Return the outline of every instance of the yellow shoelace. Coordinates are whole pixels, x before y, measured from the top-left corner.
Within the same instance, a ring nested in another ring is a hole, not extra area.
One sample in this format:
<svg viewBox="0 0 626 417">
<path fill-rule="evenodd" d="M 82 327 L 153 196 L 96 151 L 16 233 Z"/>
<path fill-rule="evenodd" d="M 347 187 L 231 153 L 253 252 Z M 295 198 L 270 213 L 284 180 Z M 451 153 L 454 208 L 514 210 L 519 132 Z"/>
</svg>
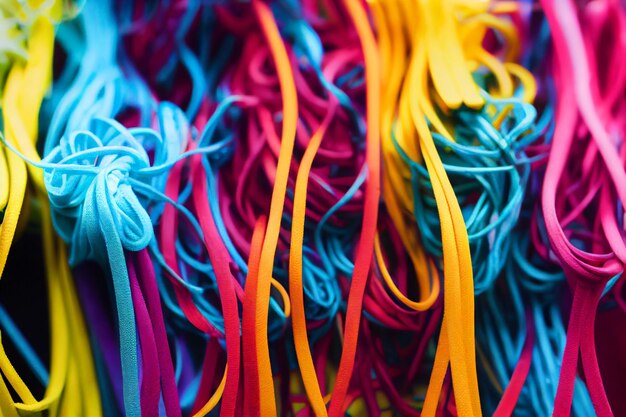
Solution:
<svg viewBox="0 0 626 417">
<path fill-rule="evenodd" d="M 53 232 L 48 200 L 43 183 L 43 173 L 37 168 L 29 166 L 18 156 L 3 148 L 0 152 L 0 199 L 6 213 L 0 229 L 0 273 L 3 271 L 23 206 L 28 177 L 34 186 L 33 194 L 42 206 L 41 219 L 47 280 L 51 345 L 50 379 L 43 398 L 37 401 L 13 366 L 0 343 L 0 369 L 4 378 L 0 378 L 0 414 L 7 417 L 23 415 L 40 416 L 45 410 L 49 416 L 102 415 L 100 395 L 87 332 L 67 261 L 64 244 Z M 51 80 L 54 28 L 52 20 L 61 18 L 62 2 L 56 1 L 33 22 L 26 44 L 28 60 L 14 63 L 9 71 L 2 99 L 5 139 L 27 157 L 36 161 L 40 159 L 35 146 L 38 134 L 39 108 Z M 20 398 L 21 402 L 14 403 L 6 381 Z"/>
</svg>

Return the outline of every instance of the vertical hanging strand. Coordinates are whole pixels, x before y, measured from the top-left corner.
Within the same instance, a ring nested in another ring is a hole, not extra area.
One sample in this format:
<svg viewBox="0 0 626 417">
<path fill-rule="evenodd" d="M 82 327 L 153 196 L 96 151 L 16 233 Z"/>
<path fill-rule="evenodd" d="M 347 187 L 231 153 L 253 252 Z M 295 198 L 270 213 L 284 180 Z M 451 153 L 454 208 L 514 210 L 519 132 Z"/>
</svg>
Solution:
<svg viewBox="0 0 626 417">
<path fill-rule="evenodd" d="M 365 63 L 367 128 L 366 137 L 366 147 L 367 181 L 365 187 L 364 211 L 360 237 L 356 251 L 356 255 L 348 299 L 342 353 L 329 410 L 330 417 L 339 417 L 343 415 L 345 398 L 348 390 L 353 369 L 358 341 L 363 298 L 372 260 L 377 226 L 380 192 L 380 74 L 378 48 L 365 10 L 359 0 L 344 0 L 344 4 L 359 36 Z"/>
<path fill-rule="evenodd" d="M 294 147 L 298 112 L 298 104 L 294 80 L 287 52 L 270 8 L 261 0 L 253 0 L 252 4 L 257 19 L 270 50 L 278 75 L 282 100 L 282 109 L 283 118 L 280 149 L 276 171 L 276 177 L 273 189 L 267 225 L 260 260 L 257 285 L 256 316 L 256 347 L 260 387 L 260 415 L 264 417 L 276 417 L 276 403 L 274 391 L 274 387 L 267 335 L 271 278 L 283 211 L 289 170 Z"/>
</svg>

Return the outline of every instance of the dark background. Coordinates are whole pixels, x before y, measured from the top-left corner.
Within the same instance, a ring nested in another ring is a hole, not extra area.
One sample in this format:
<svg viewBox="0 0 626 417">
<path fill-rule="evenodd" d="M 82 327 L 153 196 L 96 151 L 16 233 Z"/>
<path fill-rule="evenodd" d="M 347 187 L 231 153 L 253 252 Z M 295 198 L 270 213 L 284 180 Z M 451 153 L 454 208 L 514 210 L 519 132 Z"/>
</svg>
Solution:
<svg viewBox="0 0 626 417">
<path fill-rule="evenodd" d="M 0 280 L 0 301 L 18 327 L 36 351 L 45 366 L 49 370 L 49 319 L 46 280 L 41 237 L 32 224 L 21 235 L 14 238 L 5 269 Z M 2 332 L 2 342 L 9 358 L 19 374 L 24 380 L 36 398 L 41 398 L 45 389 L 33 375 L 26 363 L 16 349 L 8 335 Z"/>
</svg>

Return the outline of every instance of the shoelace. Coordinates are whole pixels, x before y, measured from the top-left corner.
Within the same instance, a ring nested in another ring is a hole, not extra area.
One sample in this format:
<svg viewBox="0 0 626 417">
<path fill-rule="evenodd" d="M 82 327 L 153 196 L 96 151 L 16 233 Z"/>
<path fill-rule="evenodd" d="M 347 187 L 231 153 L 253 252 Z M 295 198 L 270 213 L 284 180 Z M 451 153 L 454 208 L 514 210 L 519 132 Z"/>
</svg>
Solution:
<svg viewBox="0 0 626 417">
<path fill-rule="evenodd" d="M 553 147 L 562 151 L 551 153 L 544 182 L 542 197 L 543 214 L 552 249 L 559 260 L 573 289 L 573 301 L 563 362 L 553 415 L 569 415 L 571 406 L 578 359 L 580 353 L 588 389 L 597 414 L 601 416 L 613 415 L 607 399 L 597 361 L 594 338 L 585 337 L 581 334 L 594 334 L 595 313 L 601 295 L 608 280 L 623 273 L 624 251 L 623 231 L 619 230 L 620 209 L 611 204 L 615 195 L 623 206 L 626 191 L 623 187 L 626 174 L 624 170 L 621 131 L 618 125 L 611 124 L 611 111 L 614 101 L 611 94 L 603 96 L 599 83 L 599 74 L 593 65 L 598 63 L 594 50 L 575 46 L 573 41 L 583 45 L 582 30 L 573 4 L 569 1 L 557 13 L 553 2 L 543 2 L 552 33 L 556 56 L 554 72 L 558 89 L 556 128 Z M 575 187 L 588 186 L 585 194 L 578 192 L 580 200 L 576 201 L 574 196 L 563 203 L 556 201 L 560 186 Z M 582 152 L 581 171 L 572 170 L 572 161 L 564 158 L 574 158 L 576 145 L 573 139 L 578 136 L 589 146 Z M 597 219 L 585 219 L 584 208 L 593 202 L 597 205 L 599 213 Z M 566 232 L 568 225 L 576 221 L 590 234 Z M 620 15 L 619 4 L 608 2 L 608 7 Z M 570 242 L 572 238 L 582 240 L 584 246 L 580 249 Z M 617 130 L 609 133 L 607 125 Z M 562 210 L 572 210 L 566 215 Z M 593 183 L 587 182 L 587 178 L 593 179 Z M 603 184 L 601 190 L 595 184 Z"/>
<path fill-rule="evenodd" d="M 546 43 L 519 34 L 541 21 L 539 7 L 523 2 L 476 3 L 379 1 L 370 4 L 373 21 L 358 1 L 259 2 L 216 5 L 199 2 L 126 2 L 110 14 L 110 4 L 86 5 L 78 21 L 62 25 L 56 39 L 69 51 L 39 118 L 47 135 L 42 162 L 19 124 L 21 107 L 8 104 L 21 94 L 15 86 L 38 84 L 10 73 L 4 98 L 6 139 L 0 175 L 12 181 L 30 175 L 39 190 L 49 189 L 55 230 L 67 241 L 92 341 L 100 394 L 78 382 L 95 380 L 88 342 L 61 242 L 53 240 L 51 222 L 43 215 L 54 331 L 50 376 L 12 322 L 0 309 L 0 323 L 16 344 L 24 346 L 26 359 L 49 390 L 46 399 L 79 393 L 75 402 L 63 401 L 56 412 L 75 414 L 102 407 L 104 414 L 153 415 L 228 415 L 416 415 L 547 414 L 554 407 L 554 415 L 593 413 L 591 399 L 599 415 L 611 415 L 599 372 L 592 335 L 594 313 L 601 297 L 622 306 L 623 202 L 618 202 L 623 158 L 620 92 L 626 79 L 619 55 L 622 28 L 624 13 L 616 1 L 594 0 L 576 16 L 573 4 L 557 15 L 553 2 L 543 2 L 554 37 L 557 60 L 545 60 Z M 555 260 L 564 268 L 575 297 L 566 340 L 561 309 L 563 279 Z M 0 187 L 7 234 L 19 226 L 10 198 L 21 187 Z M 6 360 L 1 369 L 19 396 L 29 394 Z M 56 353 L 68 334 L 77 335 L 76 359 Z M 587 387 L 575 374 L 580 353 Z M 564 347 L 564 364 L 558 389 L 555 380 Z M 555 132 L 552 120 L 553 88 L 557 91 Z M 11 392 L 0 384 L 0 394 L 12 404 Z M 112 281 L 114 297 L 100 297 Z M 24 55 L 25 50 L 10 46 L 8 54 Z M 532 202 L 543 188 L 541 209 Z M 544 180 L 543 164 L 551 154 Z M 547 39 L 547 24 L 538 30 Z"/>
<path fill-rule="evenodd" d="M 88 409 L 93 416 L 101 415 L 100 396 L 95 384 L 94 367 L 85 327 L 67 265 L 64 247 L 53 234 L 41 171 L 29 166 L 29 173 L 36 190 L 35 194 L 42 205 L 42 223 L 46 266 L 51 330 L 51 360 L 49 378 L 45 377 L 46 393 L 41 400 L 36 400 L 2 349 L 1 368 L 6 380 L 0 381 L 0 411 L 7 416 L 17 416 L 19 411 L 38 415 L 49 409 L 52 415 L 79 414 Z M 36 160 L 40 159 L 35 147 L 38 131 L 38 111 L 51 76 L 54 30 L 53 23 L 59 20 L 63 12 L 60 2 L 47 2 L 34 9 L 29 5 L 14 4 L 9 8 L 29 20 L 24 32 L 26 62 L 13 62 L 10 68 L 3 98 L 5 140 Z M 27 180 L 26 164 L 15 153 L 2 149 L 2 165 L 8 168 L 2 177 L 4 182 L 11 177 L 9 191 L 2 185 L 2 199 L 6 204 L 2 225 L 0 251 L 2 270 L 4 266 L 22 204 Z M 20 398 L 20 402 L 14 403 L 5 381 L 10 385 Z M 73 401 L 65 401 L 69 397 L 74 397 Z M 72 345 L 68 343 L 72 334 Z M 13 53 L 22 54 L 18 49 Z M 4 162 L 4 154 L 9 162 Z M 37 361 L 36 356 L 29 360 Z"/>
<path fill-rule="evenodd" d="M 530 106 L 519 106 L 518 101 L 514 100 L 509 102 L 503 101 L 497 107 L 501 110 L 489 114 L 491 103 L 483 108 L 486 116 L 485 122 L 476 121 L 473 110 L 462 110 L 459 115 L 460 123 L 456 128 L 457 137 L 452 139 L 446 128 L 434 112 L 431 104 L 422 104 L 426 117 L 437 133 L 432 134 L 436 142 L 446 145 L 447 150 L 441 151 L 443 162 L 443 166 L 451 177 L 461 175 L 465 178 L 472 175 L 477 175 L 478 183 L 485 187 L 486 194 L 475 203 L 474 214 L 467 214 L 466 219 L 468 231 L 473 233 L 468 236 L 470 242 L 477 242 L 478 246 L 472 245 L 473 264 L 476 275 L 487 279 L 476 284 L 475 290 L 479 293 L 487 289 L 499 274 L 505 263 L 494 262 L 496 258 L 501 260 L 507 257 L 508 247 L 505 242 L 507 231 L 514 226 L 519 210 L 523 193 L 524 176 L 528 176 L 528 170 L 521 176 L 511 176 L 513 186 L 507 205 L 501 205 L 501 213 L 492 215 L 484 214 L 487 201 L 494 201 L 494 206 L 499 207 L 490 196 L 489 187 L 485 174 L 494 175 L 494 179 L 498 177 L 502 178 L 498 172 L 506 172 L 507 165 L 523 145 L 532 142 L 532 138 L 524 138 L 519 145 L 515 145 L 515 135 L 521 135 L 532 123 L 534 116 L 534 109 Z M 454 30 L 459 30 L 462 36 L 468 36 L 468 43 L 476 39 L 469 37 L 468 33 L 485 33 L 478 30 L 472 32 L 469 28 L 476 29 L 483 25 L 488 28 L 495 28 L 503 34 L 507 41 L 516 42 L 511 36 L 512 28 L 505 22 L 483 12 L 479 9 L 473 10 L 469 7 L 463 10 L 470 16 L 465 24 L 453 29 L 455 23 L 444 19 L 443 7 L 452 7 L 448 5 L 435 6 L 424 2 L 422 16 L 427 16 L 422 24 L 426 32 L 424 37 L 438 43 L 428 45 L 428 65 L 433 78 L 434 85 L 445 104 L 451 107 L 458 107 L 463 100 L 470 107 L 476 107 L 482 104 L 482 98 L 476 96 L 473 82 L 468 84 L 462 69 L 464 64 L 446 66 L 439 55 L 440 45 L 448 45 L 454 52 L 456 40 L 452 38 L 448 40 L 439 38 L 435 41 L 436 35 L 429 32 L 431 25 L 446 25 L 448 29 L 439 33 L 446 33 L 455 34 Z M 403 177 L 413 177 L 413 187 L 424 187 L 431 193 L 431 186 L 426 181 L 420 182 L 414 179 L 420 176 L 426 179 L 431 168 L 426 154 L 425 159 L 427 169 L 418 165 L 411 166 L 411 160 L 420 160 L 417 156 L 419 151 L 406 139 L 414 134 L 411 130 L 412 123 L 410 110 L 415 112 L 415 107 L 403 114 L 402 97 L 398 109 L 400 121 L 407 120 L 406 124 L 398 126 L 393 132 L 388 142 L 390 147 L 387 160 L 390 168 L 386 171 L 391 185 L 394 180 L 396 185 L 390 189 L 399 189 Z M 504 164 L 497 162 L 493 165 L 489 164 L 484 168 L 479 168 L 469 163 L 470 168 L 456 169 L 454 157 L 447 160 L 450 147 L 453 152 L 459 152 L 463 159 L 456 160 L 465 163 L 474 151 L 478 159 L 488 157 L 490 151 L 480 153 L 471 147 L 463 144 L 463 137 L 469 133 L 471 138 L 477 135 L 481 143 L 488 147 L 486 140 L 490 134 L 490 123 L 494 126 L 491 131 L 495 133 L 500 126 L 504 125 L 505 129 L 509 129 L 509 124 L 505 121 L 510 111 L 516 119 L 520 120 L 519 126 L 512 127 L 503 134 L 505 141 L 511 145 L 510 156 L 504 158 Z M 469 46 L 464 58 L 483 65 L 493 72 L 498 89 L 496 93 L 511 97 L 513 93 L 513 81 L 516 77 L 526 88 L 522 90 L 525 101 L 532 100 L 534 93 L 534 84 L 529 74 L 522 70 L 519 65 L 512 63 L 501 64 L 490 54 L 479 46 L 475 47 Z M 411 18 L 409 5 L 380 3 L 375 9 L 375 15 L 381 22 L 382 27 L 385 27 L 385 14 L 388 22 L 398 22 L 401 16 L 410 16 L 405 18 L 408 23 Z M 431 173 L 432 188 L 435 193 L 435 200 L 427 200 L 427 204 L 421 201 L 422 195 L 411 200 L 406 200 L 402 203 L 406 209 L 414 211 L 418 225 L 424 224 L 424 207 L 431 204 L 436 207 L 443 203 L 437 199 L 436 182 Z M 395 46 L 397 52 L 393 55 L 389 55 L 385 61 L 402 62 L 405 47 L 396 39 L 402 39 L 401 32 L 397 30 L 393 32 L 393 36 L 385 34 L 394 30 L 390 24 L 386 30 L 381 31 L 381 45 L 388 43 L 392 54 Z M 438 235 L 430 232 L 428 227 L 421 227 L 419 231 L 427 251 L 436 255 L 441 256 L 440 248 L 433 247 L 432 243 L 439 246 Z M 389 93 L 393 100 L 394 88 L 399 88 L 402 74 L 397 69 L 395 77 L 393 72 L 395 68 L 402 68 L 395 65 L 389 72 Z M 455 192 L 460 204 L 467 204 L 463 192 L 470 196 L 474 192 L 465 179 Z M 437 380 L 431 380 L 429 391 L 435 392 L 433 387 L 440 386 L 446 372 L 438 367 L 444 359 L 440 356 L 436 359 Z M 500 247 L 500 252 L 495 250 L 486 258 L 488 262 L 483 262 L 484 256 L 480 255 L 481 248 L 480 239 L 485 239 L 482 247 Z M 391 209 L 391 213 L 397 212 L 401 199 L 386 195 L 386 203 Z M 469 392 L 462 387 L 465 382 L 471 384 L 472 378 L 470 373 L 469 379 L 459 381 L 458 390 L 455 382 L 455 395 L 468 395 Z M 407 230 L 406 222 L 397 214 L 393 217 L 399 231 Z M 427 397 L 424 407 L 426 413 L 435 413 L 434 402 Z M 504 404 L 509 410 L 519 394 L 519 386 L 516 394 L 511 398 L 505 398 Z M 395 167 L 404 164 L 412 169 L 408 172 L 395 174 Z M 486 215 L 489 220 L 484 230 L 480 230 L 481 215 Z M 424 273 L 420 288 L 427 289 L 429 274 Z M 470 406 L 457 403 L 459 413 L 469 412 Z M 442 215 L 440 211 L 439 216 L 433 216 L 432 227 L 438 227 Z M 515 43 L 511 43 L 510 49 L 506 52 L 510 57 L 515 56 Z M 439 347 L 445 351 L 445 343 L 442 339 L 447 329 L 443 329 Z M 466 364 L 472 364 L 474 354 L 468 354 Z M 428 134 L 423 127 L 417 131 L 420 137 Z M 479 414 L 479 407 L 474 403 L 471 413 Z M 403 162 L 393 161 L 394 154 L 402 156 Z M 452 281 L 446 275 L 446 267 L 444 263 L 444 283 Z M 425 84 L 417 80 L 413 91 L 417 94 L 417 86 Z M 465 299 L 461 304 L 469 307 L 472 303 Z M 471 339 L 466 346 L 473 348 L 473 333 Z M 452 378 L 454 382 L 458 371 L 452 370 Z M 415 238 L 406 237 L 402 240 L 416 242 Z M 418 61 L 414 60 L 411 64 L 414 72 Z M 393 47 L 385 38 L 394 39 Z M 389 107 L 390 116 L 386 117 L 393 117 L 393 107 Z M 444 83 L 443 78 L 448 76 L 450 81 Z M 513 192 L 518 183 L 523 186 Z M 462 363 L 459 359 L 453 359 L 453 363 Z M 416 103 L 417 99 L 413 97 L 408 100 Z M 415 54 L 423 60 L 426 56 Z M 470 130 L 466 133 L 464 126 L 468 126 Z M 515 162 L 509 167 L 517 166 L 519 162 Z M 464 57 L 457 51 L 455 56 Z M 488 99 L 494 104 L 499 101 Z M 392 123 L 386 122 L 391 130 Z M 454 347 L 463 346 L 456 342 Z M 514 110 L 517 103 L 520 110 Z M 414 120 L 419 120 L 419 116 L 414 116 Z M 444 241 L 444 253 L 447 248 Z M 532 347 L 526 347 L 527 353 Z M 444 312 L 444 323 L 447 318 Z M 460 174 L 464 170 L 468 174 Z M 458 375 L 457 380 L 464 377 Z M 477 399 L 475 391 L 473 399 Z M 449 256 L 444 256 L 444 262 Z M 402 91 L 411 89 L 407 87 Z M 426 146 L 420 142 L 421 147 Z M 448 10 L 447 15 L 452 15 Z M 446 292 L 451 292 L 451 287 Z M 469 329 L 466 325 L 465 332 Z M 503 234 L 497 237 L 499 232 Z M 421 152 L 425 152 L 422 147 Z"/>
</svg>

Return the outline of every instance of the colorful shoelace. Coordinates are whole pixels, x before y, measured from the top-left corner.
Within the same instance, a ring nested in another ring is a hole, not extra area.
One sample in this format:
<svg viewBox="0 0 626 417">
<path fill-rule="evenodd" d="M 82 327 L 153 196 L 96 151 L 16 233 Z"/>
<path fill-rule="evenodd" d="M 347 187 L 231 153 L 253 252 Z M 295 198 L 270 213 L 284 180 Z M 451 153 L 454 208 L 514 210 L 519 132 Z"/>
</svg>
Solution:
<svg viewBox="0 0 626 417">
<path fill-rule="evenodd" d="M 0 289 L 0 416 L 261 416 L 336 417 L 349 416 L 618 416 L 626 412 L 620 393 L 626 379 L 624 362 L 626 305 L 624 288 L 626 176 L 625 116 L 626 106 L 626 9 L 620 0 L 558 1 L 385 0 L 115 1 L 0 1 L 0 93 L 2 113 L 0 167 L 0 281 L 45 282 L 48 317 L 41 317 L 41 329 L 26 326 Z M 43 276 L 14 276 L 12 265 L 27 258 L 42 264 Z M 25 232 L 41 237 L 43 253 L 28 253 L 14 244 Z M 49 333 L 49 345 L 33 343 L 33 332 Z"/>
</svg>

